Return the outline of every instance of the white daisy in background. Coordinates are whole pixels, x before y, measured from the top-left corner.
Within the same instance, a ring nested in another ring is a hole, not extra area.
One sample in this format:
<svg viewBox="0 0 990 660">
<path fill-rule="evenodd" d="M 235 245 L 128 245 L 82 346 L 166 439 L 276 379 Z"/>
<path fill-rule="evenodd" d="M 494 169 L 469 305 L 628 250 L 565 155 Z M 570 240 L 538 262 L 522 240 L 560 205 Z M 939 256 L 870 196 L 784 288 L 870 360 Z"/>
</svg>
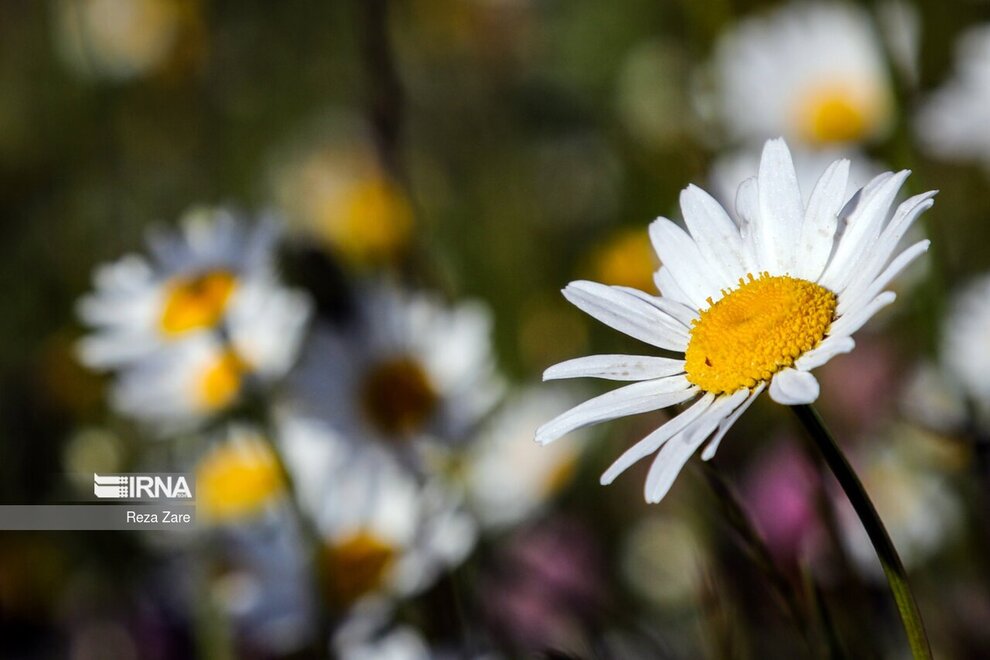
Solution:
<svg viewBox="0 0 990 660">
<path fill-rule="evenodd" d="M 200 333 L 218 331 L 237 304 L 245 284 L 251 282 L 253 303 L 265 297 L 257 288 L 278 288 L 273 266 L 276 232 L 271 221 L 262 221 L 250 230 L 224 209 L 195 208 L 182 217 L 178 233 L 154 233 L 149 236 L 150 260 L 140 255 L 128 255 L 113 263 L 100 266 L 94 276 L 95 292 L 81 299 L 77 308 L 81 319 L 96 331 L 79 342 L 81 360 L 88 366 L 100 369 L 120 367 L 160 349 Z"/>
<path fill-rule="evenodd" d="M 477 437 L 466 450 L 463 477 L 472 510 L 485 527 L 500 528 L 517 523 L 539 512 L 551 499 L 568 485 L 575 472 L 586 442 L 586 437 L 573 438 L 578 442 L 557 443 L 543 449 L 532 442 L 532 430 L 555 411 L 574 405 L 579 401 L 572 391 L 529 388 L 514 395 L 485 425 Z"/>
<path fill-rule="evenodd" d="M 395 599 L 411 596 L 431 586 L 445 570 L 462 562 L 473 547 L 478 533 L 472 519 L 462 508 L 460 494 L 437 481 L 418 482 L 384 447 L 355 454 L 343 440 L 321 421 L 288 415 L 280 421 L 281 442 L 288 467 L 296 483 L 302 504 L 309 512 L 323 540 L 327 599 L 341 612 L 377 611 Z"/>
<path fill-rule="evenodd" d="M 757 176 L 744 182 L 736 198 L 739 227 L 710 195 L 691 185 L 681 193 L 681 208 L 690 234 L 665 217 L 650 225 L 650 234 L 663 266 L 656 273 L 659 298 L 634 289 L 577 281 L 564 288 L 565 298 L 597 319 L 633 337 L 664 350 L 684 353 L 684 359 L 603 354 L 567 361 L 546 370 L 544 379 L 587 377 L 636 382 L 582 403 L 540 427 L 535 438 L 544 445 L 578 428 L 623 416 L 656 410 L 696 399 L 694 404 L 629 449 L 600 478 L 606 485 L 638 460 L 657 453 L 646 480 L 645 499 L 656 503 L 666 494 L 686 460 L 711 436 L 702 458 L 710 458 L 728 429 L 765 388 L 778 404 L 807 404 L 818 398 L 819 384 L 809 371 L 854 348 L 852 334 L 897 296 L 884 290 L 894 277 L 928 248 L 929 240 L 919 241 L 892 259 L 903 235 L 921 212 L 933 206 L 933 191 L 909 198 L 892 213 L 892 205 L 909 172 L 880 174 L 850 200 L 845 195 L 849 161 L 837 161 L 826 169 L 805 205 L 788 148 L 782 139 L 766 143 Z"/>
<path fill-rule="evenodd" d="M 55 4 L 56 32 L 56 43 L 66 64 L 82 75 L 120 80 L 135 78 L 152 72 L 165 65 L 180 40 L 186 8 L 177 0 L 60 0 Z"/>
<path fill-rule="evenodd" d="M 954 76 L 944 83 L 942 87 L 933 93 L 920 110 L 916 119 L 916 135 L 921 144 L 932 154 L 949 159 L 975 160 L 990 168 L 990 131 L 986 131 L 986 109 L 990 103 L 990 25 L 983 25 L 969 29 L 959 40 L 956 51 L 956 70 Z"/>
<path fill-rule="evenodd" d="M 198 461 L 195 468 L 197 519 L 202 522 L 218 523 L 239 522 L 257 517 L 282 500 L 287 491 L 278 458 L 260 430 L 250 426 L 237 424 L 226 428 L 223 439 L 213 445 Z"/>
<path fill-rule="evenodd" d="M 285 220 L 289 231 L 312 239 L 352 265 L 366 266 L 392 260 L 404 253 L 411 239 L 414 226 L 413 206 L 402 189 L 393 182 L 381 168 L 372 145 L 353 137 L 366 132 L 359 122 L 341 118 L 322 135 L 309 136 L 276 160 L 269 182 L 280 207 L 286 210 Z"/>
<path fill-rule="evenodd" d="M 244 284 L 234 309 L 228 311 L 224 333 L 196 333 L 180 342 L 164 347 L 120 370 L 111 390 L 110 404 L 121 413 L 158 426 L 163 431 L 175 430 L 204 420 L 227 410 L 241 400 L 250 388 L 267 389 L 284 377 L 292 366 L 299 351 L 310 313 L 310 300 L 297 292 L 263 286 L 256 289 L 250 284 Z"/>
<path fill-rule="evenodd" d="M 980 414 L 984 423 L 990 420 L 990 347 L 987 340 L 990 329 L 990 275 L 983 275 L 962 288 L 955 296 L 949 313 L 944 323 L 943 335 L 940 350 L 940 358 L 948 378 L 960 388 L 968 401 L 972 403 Z"/>
<path fill-rule="evenodd" d="M 351 325 L 335 331 L 328 328 L 315 330 L 291 382 L 296 406 L 305 414 L 318 416 L 357 447 L 376 444 L 389 447 L 409 458 L 426 447 L 447 446 L 466 442 L 483 415 L 491 411 L 505 387 L 497 372 L 491 342 L 492 317 L 488 308 L 479 302 L 466 302 L 447 307 L 431 295 L 401 291 L 381 284 L 357 292 L 358 311 Z"/>
<path fill-rule="evenodd" d="M 854 5 L 841 3 L 809 3 L 786 6 L 767 16 L 743 20 L 719 41 L 715 58 L 715 72 L 721 118 L 730 135 L 738 140 L 759 141 L 782 134 L 792 142 L 820 147 L 869 141 L 884 136 L 893 123 L 894 103 L 879 39 L 866 12 Z"/>
<path fill-rule="evenodd" d="M 895 452 L 890 443 L 870 438 L 859 444 L 851 460 L 880 515 L 903 562 L 909 568 L 920 565 L 948 544 L 960 529 L 963 521 L 963 508 L 958 496 L 951 487 L 949 475 L 938 467 L 938 456 L 932 456 L 925 444 L 934 444 L 919 431 L 905 425 L 889 429 L 899 442 Z M 846 498 L 836 492 L 836 504 L 842 529 L 841 537 L 858 568 L 865 574 L 879 580 L 883 580 L 883 573 L 874 548 L 859 519 Z M 931 449 L 938 450 L 937 444 Z"/>
<path fill-rule="evenodd" d="M 281 287 L 273 267 L 275 231 L 267 221 L 249 230 L 225 210 L 197 209 L 183 217 L 181 234 L 158 234 L 150 236 L 151 261 L 135 254 L 96 269 L 96 291 L 80 300 L 79 316 L 95 330 L 78 343 L 80 361 L 93 369 L 116 369 L 120 372 L 110 397 L 119 411 L 147 421 L 174 424 L 197 421 L 224 410 L 239 399 L 246 383 L 268 384 L 282 377 L 295 361 L 312 308 L 307 295 Z"/>
<path fill-rule="evenodd" d="M 341 660 L 437 660 L 420 633 L 413 627 L 405 625 L 395 625 L 374 636 L 359 634 L 339 634 L 335 636 L 334 643 L 335 656 Z"/>
</svg>

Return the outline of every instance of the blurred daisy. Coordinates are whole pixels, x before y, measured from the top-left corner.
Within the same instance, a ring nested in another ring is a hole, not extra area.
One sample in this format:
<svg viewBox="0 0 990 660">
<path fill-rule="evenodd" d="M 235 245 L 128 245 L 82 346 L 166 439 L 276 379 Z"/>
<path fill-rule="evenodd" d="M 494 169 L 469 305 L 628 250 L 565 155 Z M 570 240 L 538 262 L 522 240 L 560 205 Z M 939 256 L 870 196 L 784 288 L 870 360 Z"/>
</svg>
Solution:
<svg viewBox="0 0 990 660">
<path fill-rule="evenodd" d="M 472 509 L 485 527 L 503 527 L 520 522 L 541 510 L 551 498 L 567 486 L 574 474 L 585 443 L 585 437 L 575 438 L 579 442 L 559 443 L 543 449 L 532 442 L 532 430 L 553 411 L 577 404 L 574 394 L 567 391 L 530 388 L 517 393 L 490 419 L 474 442 L 469 446 L 465 460 L 464 481 Z"/>
<path fill-rule="evenodd" d="M 910 427 L 895 428 L 898 441 L 897 452 L 890 448 L 891 443 L 867 441 L 861 445 L 861 451 L 852 458 L 861 479 L 884 522 L 906 567 L 918 566 L 933 556 L 948 543 L 959 529 L 963 520 L 962 504 L 950 485 L 947 475 L 932 467 L 931 460 L 919 460 L 911 455 L 911 446 L 923 441 Z M 875 551 L 858 517 L 844 497 L 838 496 L 836 500 L 842 532 L 841 536 L 857 566 L 867 575 L 883 580 L 883 573 Z"/>
<path fill-rule="evenodd" d="M 449 308 L 430 295 L 406 292 L 382 285 L 369 288 L 357 295 L 360 308 L 352 326 L 340 331 L 315 331 L 292 383 L 300 409 L 324 419 L 344 437 L 358 445 L 378 443 L 405 454 L 431 446 L 464 442 L 481 418 L 494 406 L 504 387 L 496 371 L 491 342 L 491 313 L 480 302 L 467 302 Z"/>
<path fill-rule="evenodd" d="M 745 20 L 723 37 L 717 48 L 715 64 L 723 121 L 730 134 L 736 139 L 757 140 L 783 135 L 792 141 L 819 147 L 842 143 L 859 143 L 882 137 L 892 125 L 894 105 L 879 40 L 865 11 L 852 5 L 833 3 L 787 5 L 769 16 Z"/>
<path fill-rule="evenodd" d="M 979 161 L 990 168 L 990 133 L 986 129 L 986 109 L 990 101 L 990 24 L 969 29 L 959 40 L 956 55 L 956 73 L 942 87 L 935 92 L 919 112 L 916 123 L 916 135 L 924 147 L 937 156 Z"/>
<path fill-rule="evenodd" d="M 148 74 L 165 65 L 179 42 L 189 3 L 178 0 L 59 0 L 56 4 L 56 43 L 65 62 L 80 74 L 117 80 L 124 80 Z"/>
<path fill-rule="evenodd" d="M 264 284 L 257 289 L 245 284 L 237 305 L 228 315 L 225 334 L 199 333 L 163 348 L 121 370 L 111 389 L 111 403 L 120 413 L 157 425 L 166 432 L 197 423 L 227 410 L 240 401 L 252 389 L 267 389 L 283 377 L 294 363 L 309 314 L 309 301 L 295 292 L 270 288 Z"/>
<path fill-rule="evenodd" d="M 300 417 L 288 417 L 282 421 L 282 441 L 287 463 L 299 489 L 301 502 L 310 512 L 323 538 L 327 596 L 337 609 L 344 611 L 358 604 L 374 608 L 393 599 L 413 595 L 431 586 L 444 570 L 461 562 L 474 546 L 476 526 L 463 510 L 458 493 L 437 482 L 420 483 L 385 450 L 380 448 L 356 454 L 328 427 L 319 421 Z"/>
<path fill-rule="evenodd" d="M 138 255 L 128 255 L 114 263 L 100 266 L 94 274 L 95 292 L 82 298 L 78 306 L 79 316 L 96 331 L 79 342 L 81 360 L 90 367 L 101 369 L 119 367 L 196 334 L 220 331 L 233 311 L 242 317 L 257 315 L 257 305 L 284 304 L 286 294 L 280 291 L 273 269 L 275 235 L 273 223 L 266 221 L 249 230 L 224 209 L 196 208 L 182 217 L 180 233 L 157 233 L 149 236 L 150 260 Z"/>
<path fill-rule="evenodd" d="M 970 283 L 955 296 L 950 312 L 944 324 L 943 338 L 940 352 L 948 377 L 960 387 L 967 398 L 986 419 L 990 419 L 990 348 L 986 339 L 990 331 L 990 275 L 985 275 Z"/>
<path fill-rule="evenodd" d="M 596 279 L 609 284 L 627 286 L 642 289 L 651 289 L 653 285 L 652 276 L 659 264 L 646 235 L 641 231 L 629 229 L 617 230 L 595 249 L 591 256 L 591 269 Z"/>
<path fill-rule="evenodd" d="M 413 224 L 412 206 L 404 193 L 380 168 L 372 150 L 365 145 L 345 144 L 324 144 L 317 147 L 308 144 L 277 166 L 273 178 L 276 197 L 287 213 L 286 219 L 292 231 L 315 239 L 334 254 L 353 264 L 368 265 L 391 260 L 402 254 L 411 239 Z"/>
<path fill-rule="evenodd" d="M 227 430 L 225 439 L 211 448 L 195 467 L 196 500 L 198 520 L 212 522 L 238 522 L 252 517 L 264 511 L 281 498 L 285 491 L 285 485 L 278 459 L 268 442 L 261 436 L 258 430 L 244 426 L 233 426 Z"/>
<path fill-rule="evenodd" d="M 651 237 L 663 265 L 656 273 L 659 298 L 634 289 L 580 281 L 569 284 L 563 294 L 579 308 L 616 329 L 659 348 L 684 353 L 684 358 L 608 355 L 578 358 L 547 369 L 544 379 L 591 377 L 636 382 L 585 402 L 540 427 L 535 438 L 544 445 L 577 428 L 631 414 L 653 411 L 695 399 L 695 403 L 628 450 L 601 476 L 606 485 L 641 458 L 657 453 L 646 481 L 645 498 L 655 503 L 664 497 L 685 462 L 712 435 L 702 457 L 711 458 L 725 433 L 765 388 L 776 402 L 786 405 L 807 404 L 817 399 L 820 386 L 810 370 L 855 347 L 851 335 L 897 296 L 884 288 L 895 276 L 929 247 L 926 239 L 891 258 L 912 221 L 933 204 L 931 192 L 911 197 L 891 213 L 893 201 L 909 172 L 880 174 L 850 200 L 845 195 L 849 161 L 835 161 L 822 176 L 805 205 L 788 148 L 782 140 L 771 140 L 765 146 L 757 176 L 744 182 L 736 198 L 742 226 L 737 226 L 713 198 L 693 185 L 681 192 L 681 208 L 690 234 L 668 219 L 659 217 L 650 227 Z"/>
<path fill-rule="evenodd" d="M 436 658 L 419 632 L 413 627 L 406 625 L 395 625 L 371 635 L 338 633 L 334 638 L 333 646 L 335 651 L 335 656 L 341 660 L 430 660 Z"/>
</svg>

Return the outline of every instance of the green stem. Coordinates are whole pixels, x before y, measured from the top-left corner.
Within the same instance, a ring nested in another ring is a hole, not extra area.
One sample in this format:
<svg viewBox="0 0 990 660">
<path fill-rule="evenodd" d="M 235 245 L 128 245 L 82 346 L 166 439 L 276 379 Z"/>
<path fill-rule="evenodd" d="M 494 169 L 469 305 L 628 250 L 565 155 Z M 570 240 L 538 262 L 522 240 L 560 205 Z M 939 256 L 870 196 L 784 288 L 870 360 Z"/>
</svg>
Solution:
<svg viewBox="0 0 990 660">
<path fill-rule="evenodd" d="M 816 410 L 811 405 L 791 406 L 800 421 L 817 445 L 829 467 L 839 483 L 860 519 L 876 551 L 901 618 L 914 660 L 933 659 L 926 632 L 915 600 L 909 586 L 905 569 L 887 532 L 876 510 L 862 484 Z"/>
</svg>

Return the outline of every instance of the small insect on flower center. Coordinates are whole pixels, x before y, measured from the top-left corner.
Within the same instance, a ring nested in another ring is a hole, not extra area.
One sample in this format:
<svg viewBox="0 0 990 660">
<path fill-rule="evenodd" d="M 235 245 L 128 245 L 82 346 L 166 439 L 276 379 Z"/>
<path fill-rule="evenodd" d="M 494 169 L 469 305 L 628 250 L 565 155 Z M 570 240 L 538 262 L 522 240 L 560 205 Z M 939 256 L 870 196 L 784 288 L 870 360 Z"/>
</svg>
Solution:
<svg viewBox="0 0 990 660">
<path fill-rule="evenodd" d="M 218 324 L 224 315 L 230 297 L 237 285 L 236 277 L 230 272 L 217 270 L 203 273 L 189 277 L 176 277 L 166 285 L 165 301 L 160 321 L 161 331 L 167 336 L 176 336 L 195 330 L 212 327 Z"/>
<path fill-rule="evenodd" d="M 734 392 L 742 388 L 754 388 L 759 382 L 767 381 L 777 372 L 792 365 L 797 358 L 817 345 L 825 336 L 833 320 L 837 303 L 836 295 L 818 284 L 787 276 L 774 276 L 764 273 L 757 279 L 750 273 L 747 280 L 740 278 L 738 288 L 725 293 L 724 297 L 710 305 L 693 324 L 685 358 L 687 379 L 705 391 L 718 394 Z"/>
<path fill-rule="evenodd" d="M 877 120 L 878 109 L 875 102 L 842 86 L 830 85 L 813 89 L 799 102 L 796 119 L 801 136 L 809 143 L 821 145 L 836 143 L 859 141 L 865 137 Z"/>
<path fill-rule="evenodd" d="M 439 398 L 434 386 L 422 365 L 411 357 L 403 356 L 384 361 L 372 367 L 367 373 L 361 386 L 360 401 L 365 416 L 376 428 L 387 435 L 400 436 L 411 434 L 422 429 L 436 408 Z"/>
</svg>

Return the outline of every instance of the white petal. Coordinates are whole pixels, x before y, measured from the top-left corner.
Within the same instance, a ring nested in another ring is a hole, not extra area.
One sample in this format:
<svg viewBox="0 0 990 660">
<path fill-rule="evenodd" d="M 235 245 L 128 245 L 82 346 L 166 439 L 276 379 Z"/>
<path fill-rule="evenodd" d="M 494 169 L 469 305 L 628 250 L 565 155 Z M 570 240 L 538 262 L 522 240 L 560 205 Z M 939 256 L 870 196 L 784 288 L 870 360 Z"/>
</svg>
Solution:
<svg viewBox="0 0 990 660">
<path fill-rule="evenodd" d="M 890 304 L 896 299 L 896 293 L 888 291 L 879 295 L 868 304 L 854 310 L 834 321 L 830 329 L 830 335 L 851 335 L 857 331 L 881 309 Z"/>
<path fill-rule="evenodd" d="M 893 217 L 874 244 L 869 247 L 862 267 L 857 269 L 855 274 L 844 291 L 847 296 L 850 292 L 862 290 L 874 279 L 887 263 L 903 236 L 920 214 L 930 208 L 934 203 L 932 199 L 936 191 L 929 192 L 911 197 L 899 206 Z"/>
<path fill-rule="evenodd" d="M 634 381 L 655 379 L 684 373 L 685 367 L 684 360 L 647 356 L 613 355 L 594 355 L 565 361 L 549 368 L 543 374 L 544 381 L 569 378 L 590 377 L 624 381 Z"/>
<path fill-rule="evenodd" d="M 684 306 L 695 309 L 693 301 L 688 296 L 681 288 L 673 278 L 669 268 L 663 266 L 654 273 L 654 283 L 662 295 L 663 299 L 679 302 Z"/>
<path fill-rule="evenodd" d="M 841 315 L 857 308 L 878 294 L 901 272 L 917 258 L 926 252 L 930 245 L 930 241 L 926 239 L 912 245 L 899 254 L 880 275 L 875 278 L 864 291 L 857 291 L 850 287 L 840 297 L 837 313 Z"/>
<path fill-rule="evenodd" d="M 661 296 L 655 296 L 646 292 L 631 287 L 619 286 L 615 286 L 616 289 L 626 292 L 655 307 L 683 325 L 685 329 L 689 331 L 692 326 L 692 321 L 698 317 L 697 313 L 692 309 L 681 303 L 673 300 L 666 300 Z"/>
<path fill-rule="evenodd" d="M 834 254 L 819 283 L 832 290 L 841 293 L 862 266 L 861 261 L 864 254 L 878 239 L 882 226 L 887 220 L 890 207 L 904 182 L 910 173 L 907 169 L 881 179 L 882 175 L 864 189 L 863 193 L 857 204 L 848 217 L 845 230 L 838 242 Z"/>
<path fill-rule="evenodd" d="M 758 213 L 758 182 L 756 177 L 752 177 L 743 181 L 738 188 L 735 201 L 735 209 L 741 225 L 751 225 L 757 217 Z"/>
<path fill-rule="evenodd" d="M 642 413 L 660 409 L 682 402 L 694 396 L 697 388 L 693 386 L 682 376 L 673 376 L 667 378 L 638 382 L 621 387 L 589 400 L 565 412 L 543 425 L 537 430 L 536 441 L 542 444 L 546 444 L 576 429 L 624 416 Z"/>
<path fill-rule="evenodd" d="M 849 336 L 826 337 L 819 345 L 798 358 L 795 362 L 795 368 L 805 371 L 809 371 L 825 364 L 837 355 L 851 352 L 855 347 L 855 341 Z"/>
<path fill-rule="evenodd" d="M 602 485 L 611 484 L 615 478 L 638 461 L 656 451 L 671 437 L 681 431 L 709 409 L 715 399 L 715 395 L 708 393 L 687 409 L 642 439 L 624 452 L 601 476 L 600 481 Z"/>
<path fill-rule="evenodd" d="M 834 236 L 837 224 L 837 216 L 845 202 L 845 191 L 847 186 L 850 162 L 844 159 L 832 163 L 825 171 L 817 183 L 810 197 L 805 214 L 795 260 L 794 269 L 794 276 L 814 282 L 820 277 L 832 251 Z"/>
<path fill-rule="evenodd" d="M 666 218 L 658 218 L 649 226 L 649 233 L 655 249 L 664 267 L 669 269 L 670 276 L 684 293 L 688 296 L 691 306 L 697 309 L 705 309 L 708 305 L 706 301 L 709 297 L 717 297 L 721 289 L 731 285 L 723 281 L 721 277 L 711 277 L 710 269 L 694 241 L 684 230 Z"/>
<path fill-rule="evenodd" d="M 686 434 L 682 432 L 670 440 L 660 451 L 654 459 L 648 474 L 644 490 L 645 498 L 648 503 L 659 503 L 668 491 L 684 466 L 697 449 L 700 443 L 690 443 Z"/>
<path fill-rule="evenodd" d="M 795 405 L 812 403 L 817 399 L 820 392 L 820 387 L 816 378 L 808 372 L 790 368 L 786 368 L 775 374 L 771 381 L 769 391 L 771 398 L 782 405 Z"/>
<path fill-rule="evenodd" d="M 684 326 L 657 308 L 630 294 L 614 287 L 587 281 L 577 281 L 569 284 L 563 291 L 564 296 L 573 304 L 598 320 L 632 337 L 661 348 L 683 352 L 686 348 L 688 336 Z"/>
<path fill-rule="evenodd" d="M 714 457 L 722 439 L 738 419 L 752 404 L 765 389 L 766 384 L 761 382 L 758 386 L 751 391 L 748 396 L 738 407 L 732 414 L 721 421 L 716 434 L 702 452 L 701 459 L 707 461 Z"/>
<path fill-rule="evenodd" d="M 731 287 L 752 268 L 746 261 L 741 237 L 738 229 L 718 202 L 707 193 L 694 185 L 690 185 L 681 192 L 680 205 L 685 222 L 702 255 L 706 260 L 711 268 L 720 273 L 723 285 Z"/>
<path fill-rule="evenodd" d="M 789 149 L 783 139 L 768 140 L 764 147 L 759 168 L 758 180 L 759 220 L 754 232 L 761 265 L 769 269 L 774 275 L 793 271 L 795 252 L 801 230 L 801 224 L 804 214 L 801 195 L 795 170 Z"/>
</svg>

